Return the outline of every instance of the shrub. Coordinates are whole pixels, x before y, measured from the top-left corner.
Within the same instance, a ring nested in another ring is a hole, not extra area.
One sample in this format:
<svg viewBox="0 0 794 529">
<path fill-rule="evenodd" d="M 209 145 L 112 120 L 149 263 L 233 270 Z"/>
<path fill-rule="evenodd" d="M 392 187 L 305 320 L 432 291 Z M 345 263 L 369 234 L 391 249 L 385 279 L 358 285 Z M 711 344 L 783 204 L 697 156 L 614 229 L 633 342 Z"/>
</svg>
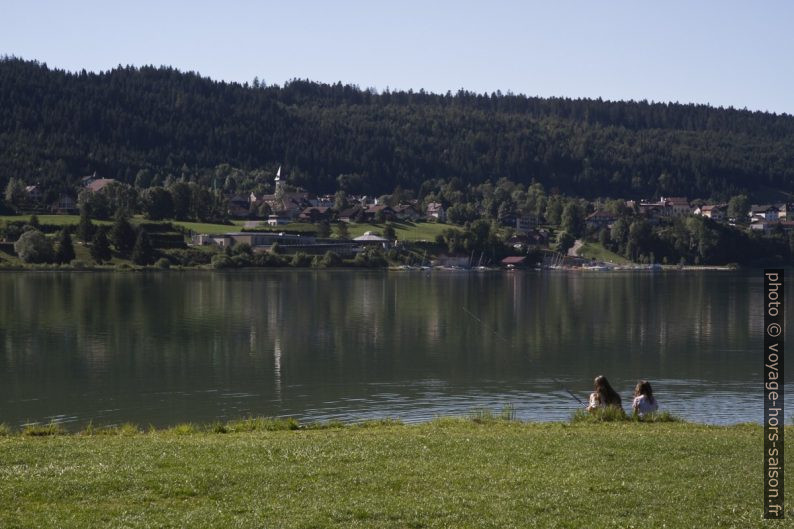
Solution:
<svg viewBox="0 0 794 529">
<path fill-rule="evenodd" d="M 175 262 L 182 266 L 194 266 L 210 264 L 214 254 L 197 248 L 186 248 L 188 249 L 170 250 L 166 253 L 174 263 Z"/>
<path fill-rule="evenodd" d="M 159 259 L 155 262 L 155 267 L 162 269 L 169 269 L 171 265 L 170 261 L 164 257 Z"/>
<path fill-rule="evenodd" d="M 325 267 L 334 267 L 342 265 L 342 260 L 339 254 L 331 251 L 327 251 L 324 255 L 321 260 L 321 265 Z"/>
<path fill-rule="evenodd" d="M 232 259 L 224 254 L 217 254 L 212 257 L 211 262 L 212 268 L 217 269 L 222 269 L 235 267 Z"/>
<path fill-rule="evenodd" d="M 510 404 L 505 404 L 499 414 L 493 413 L 490 409 L 480 408 L 473 410 L 469 414 L 469 419 L 476 423 L 484 424 L 502 421 L 512 421 L 516 420 L 515 408 Z"/>
<path fill-rule="evenodd" d="M 199 431 L 198 427 L 192 423 L 183 423 L 164 430 L 163 433 L 174 435 L 187 435 L 192 434 L 200 432 Z"/>
<path fill-rule="evenodd" d="M 25 426 L 22 431 L 22 435 L 27 436 L 47 436 L 64 435 L 67 433 L 61 424 L 52 422 L 46 425 L 33 424 Z"/>
<path fill-rule="evenodd" d="M 77 270 L 83 270 L 91 267 L 88 264 L 83 261 L 78 259 L 75 259 L 71 261 L 71 267 Z"/>
<path fill-rule="evenodd" d="M 251 256 L 253 255 L 253 251 L 250 245 L 246 243 L 240 243 L 233 246 L 232 253 L 234 255 L 246 255 Z"/>
<path fill-rule="evenodd" d="M 293 255 L 290 265 L 294 267 L 308 267 L 312 261 L 311 257 L 302 252 L 298 252 Z"/>
<path fill-rule="evenodd" d="M 44 234 L 37 230 L 30 230 L 21 235 L 14 245 L 14 250 L 23 262 L 28 263 L 47 263 L 52 261 L 53 257 L 53 250 L 52 243 Z"/>
<path fill-rule="evenodd" d="M 231 259 L 234 266 L 239 268 L 251 266 L 253 261 L 252 256 L 246 253 L 239 253 L 241 254 L 234 255 Z"/>
<path fill-rule="evenodd" d="M 283 258 L 277 254 L 268 252 L 262 252 L 254 255 L 253 262 L 254 265 L 260 267 L 276 267 L 285 266 L 285 262 Z"/>
</svg>

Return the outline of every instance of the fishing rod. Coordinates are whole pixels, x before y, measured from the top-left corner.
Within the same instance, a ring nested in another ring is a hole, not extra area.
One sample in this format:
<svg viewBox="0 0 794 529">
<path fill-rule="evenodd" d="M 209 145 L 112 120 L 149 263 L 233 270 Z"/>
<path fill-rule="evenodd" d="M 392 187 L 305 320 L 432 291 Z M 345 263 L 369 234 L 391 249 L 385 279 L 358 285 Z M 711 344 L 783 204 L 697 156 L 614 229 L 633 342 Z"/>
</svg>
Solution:
<svg viewBox="0 0 794 529">
<path fill-rule="evenodd" d="M 488 326 L 486 323 L 470 311 L 465 306 L 461 306 L 463 311 L 478 322 L 485 328 L 491 331 L 491 333 L 499 339 L 506 343 L 513 348 L 513 344 Z M 560 380 L 553 376 L 549 377 L 582 406 L 587 406 L 579 397 L 565 386 Z"/>
</svg>

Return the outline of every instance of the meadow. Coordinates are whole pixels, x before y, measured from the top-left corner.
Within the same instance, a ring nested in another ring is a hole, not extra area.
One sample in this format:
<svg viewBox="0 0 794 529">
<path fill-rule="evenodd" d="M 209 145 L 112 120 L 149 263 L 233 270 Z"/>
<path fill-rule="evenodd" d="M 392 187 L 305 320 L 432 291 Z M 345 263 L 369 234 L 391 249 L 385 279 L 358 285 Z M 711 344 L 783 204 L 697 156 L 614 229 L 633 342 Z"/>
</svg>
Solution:
<svg viewBox="0 0 794 529">
<path fill-rule="evenodd" d="M 326 424 L 303 426 L 292 420 L 254 419 L 200 426 L 189 424 L 145 432 L 132 425 L 103 429 L 91 427 L 66 436 L 59 426 L 38 426 L 0 436 L 0 528 L 39 527 L 274 527 L 291 528 L 334 527 L 561 527 L 569 528 L 634 527 L 653 528 L 672 527 L 769 527 L 762 519 L 761 428 L 755 424 L 720 427 L 678 422 L 592 421 L 587 419 L 561 423 L 525 423 L 485 413 L 457 419 L 439 419 L 414 426 L 383 420 L 356 425 Z"/>
</svg>

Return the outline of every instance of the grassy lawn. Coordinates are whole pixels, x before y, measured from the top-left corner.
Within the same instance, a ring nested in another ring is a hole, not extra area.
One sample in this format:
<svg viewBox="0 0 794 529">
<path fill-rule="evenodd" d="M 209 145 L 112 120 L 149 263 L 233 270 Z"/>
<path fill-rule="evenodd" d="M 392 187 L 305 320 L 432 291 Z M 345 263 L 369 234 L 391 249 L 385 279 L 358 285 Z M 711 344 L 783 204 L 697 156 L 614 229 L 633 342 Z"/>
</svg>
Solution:
<svg viewBox="0 0 794 529">
<path fill-rule="evenodd" d="M 418 223 L 393 223 L 398 239 L 409 241 L 420 240 L 435 241 L 436 236 L 446 229 L 451 228 L 457 228 L 453 225 L 423 222 Z M 215 234 L 238 231 L 242 230 L 245 220 L 233 220 L 233 225 L 180 221 L 166 221 L 172 224 L 185 227 L 197 233 Z M 79 221 L 79 216 L 73 215 L 38 215 L 40 224 L 63 225 L 77 225 Z M 356 237 L 362 235 L 367 231 L 382 233 L 386 224 L 354 223 L 349 223 L 349 232 L 351 237 Z M 303 232 L 314 232 L 317 228 L 311 223 L 292 223 L 284 226 L 273 227 L 272 231 Z M 29 220 L 30 215 L 21 215 L 19 216 L 0 216 L 0 222 L 5 220 L 12 221 Z M 144 221 L 142 217 L 136 217 L 132 219 L 132 223 Z M 112 224 L 112 221 L 94 221 L 98 224 Z M 261 229 L 269 229 L 264 224 Z"/>
<path fill-rule="evenodd" d="M 590 528 L 613 527 L 768 527 L 762 522 L 761 429 L 757 426 L 714 427 L 682 423 L 531 423 L 441 419 L 421 425 L 409 426 L 383 424 L 320 429 L 226 433 L 196 432 L 189 425 L 152 433 L 31 437 L 18 435 L 0 436 L 0 527 L 8 529 L 20 527 L 271 527 L 294 528 L 325 527 L 571 527 Z"/>
<path fill-rule="evenodd" d="M 163 221 L 166 222 L 170 222 L 176 226 L 181 226 L 191 230 L 196 233 L 211 234 L 216 234 L 241 231 L 243 225 L 243 221 L 234 221 L 233 225 L 223 224 L 216 224 L 196 222 L 180 221 Z"/>
<path fill-rule="evenodd" d="M 586 241 L 578 252 L 580 256 L 588 258 L 594 258 L 599 261 L 610 262 L 622 265 L 632 264 L 631 261 L 617 254 L 606 249 L 599 243 Z"/>
<path fill-rule="evenodd" d="M 79 222 L 79 216 L 75 215 L 37 215 L 40 224 L 46 224 L 59 226 L 70 225 L 77 225 Z M 15 216 L 0 216 L 0 221 L 28 221 L 32 215 L 17 215 Z M 113 221 L 107 221 L 93 220 L 94 223 L 110 225 Z"/>
<path fill-rule="evenodd" d="M 401 223 L 395 222 L 393 224 L 398 239 L 409 241 L 424 240 L 433 242 L 438 234 L 449 228 L 460 229 L 454 225 L 422 222 L 418 223 Z M 264 225 L 257 228 L 262 230 L 304 233 L 313 233 L 317 230 L 314 224 L 297 222 L 272 228 Z M 362 223 L 348 223 L 349 236 L 353 238 L 362 235 L 368 231 L 382 234 L 386 224 Z M 332 223 L 332 235 L 336 230 L 336 223 Z M 229 231 L 230 226 L 226 226 L 224 231 Z M 202 233 L 216 233 L 211 231 L 205 231 Z M 174 223 L 186 225 L 191 223 Z"/>
<path fill-rule="evenodd" d="M 393 223 L 398 241 L 399 240 L 411 241 L 422 240 L 434 242 L 437 235 L 441 234 L 445 230 L 450 228 L 457 229 L 461 229 L 459 227 L 449 224 L 425 222 L 413 223 L 397 223 Z M 351 237 L 356 237 L 362 235 L 368 231 L 377 232 L 382 234 L 385 224 L 355 223 L 349 224 L 349 232 Z"/>
<path fill-rule="evenodd" d="M 233 231 L 239 231 L 242 227 L 244 221 L 234 221 L 233 225 L 228 225 L 204 223 L 179 221 L 164 220 L 163 222 L 170 222 L 175 225 L 183 226 L 196 232 L 203 233 L 223 233 Z M 60 226 L 67 225 L 77 225 L 79 222 L 79 216 L 75 215 L 38 215 L 40 224 L 47 224 Z M 0 221 L 28 221 L 31 215 L 19 215 L 17 216 L 0 216 Z M 110 220 L 107 221 L 92 219 L 95 224 L 111 225 L 114 221 Z M 147 222 L 142 216 L 136 216 L 131 219 L 131 223 Z"/>
</svg>

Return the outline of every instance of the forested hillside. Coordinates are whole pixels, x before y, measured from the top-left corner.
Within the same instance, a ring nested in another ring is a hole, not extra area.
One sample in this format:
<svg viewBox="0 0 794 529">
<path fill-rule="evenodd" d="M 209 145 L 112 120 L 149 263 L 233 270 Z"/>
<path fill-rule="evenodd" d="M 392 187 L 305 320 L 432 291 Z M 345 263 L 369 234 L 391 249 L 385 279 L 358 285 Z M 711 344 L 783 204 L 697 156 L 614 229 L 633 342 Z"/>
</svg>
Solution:
<svg viewBox="0 0 794 529">
<path fill-rule="evenodd" d="M 536 179 L 549 189 L 580 196 L 646 197 L 668 194 L 721 199 L 765 186 L 794 192 L 794 116 L 692 105 L 537 98 L 502 94 L 399 92 L 376 93 L 347 85 L 294 81 L 284 85 L 222 83 L 171 68 L 121 67 L 105 73 L 66 73 L 35 62 L 9 58 L 0 60 L 0 186 L 13 177 L 32 183 L 71 187 L 79 177 L 92 173 L 132 183 L 143 168 L 158 181 L 180 176 L 208 185 L 231 170 L 263 175 L 284 164 L 291 183 L 318 192 L 331 192 L 340 186 L 351 192 L 388 193 L 398 185 L 415 191 L 426 179 L 458 177 L 465 184 L 505 178 L 526 184 Z"/>
</svg>

